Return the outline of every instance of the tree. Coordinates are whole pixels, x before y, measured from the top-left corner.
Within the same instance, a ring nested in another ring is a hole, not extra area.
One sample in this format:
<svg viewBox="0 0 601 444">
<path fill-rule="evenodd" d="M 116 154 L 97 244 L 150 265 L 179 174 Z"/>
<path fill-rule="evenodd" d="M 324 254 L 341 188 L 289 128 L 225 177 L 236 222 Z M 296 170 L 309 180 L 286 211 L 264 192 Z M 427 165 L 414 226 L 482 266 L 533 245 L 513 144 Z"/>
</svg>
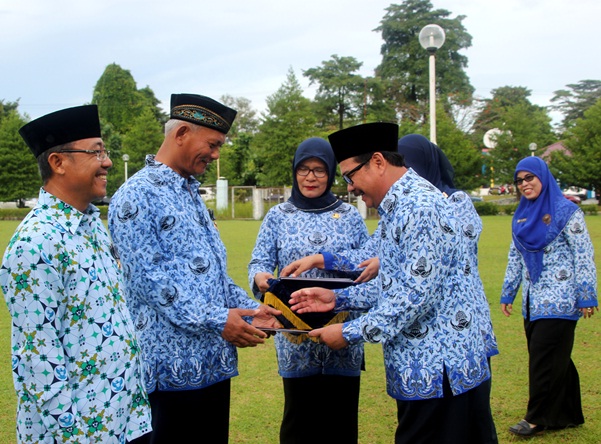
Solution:
<svg viewBox="0 0 601 444">
<path fill-rule="evenodd" d="M 263 120 L 259 128 L 259 133 L 253 140 L 251 145 L 253 156 L 252 160 L 257 170 L 257 184 L 261 186 L 276 186 L 291 185 L 292 179 L 292 160 L 297 147 L 306 138 L 317 135 L 315 129 L 316 119 L 311 108 L 311 101 L 303 96 L 301 87 L 291 67 L 285 82 L 275 93 L 267 98 L 267 110 L 263 116 Z"/>
<path fill-rule="evenodd" d="M 35 159 L 26 144 L 17 132 L 26 122 L 18 113 L 14 107 L 0 118 L 0 165 L 2 165 L 2 173 L 0 177 L 0 201 L 8 201 L 15 200 L 19 202 L 27 198 L 37 196 L 42 185 Z"/>
<path fill-rule="evenodd" d="M 164 125 L 167 121 L 169 119 L 169 115 L 162 111 L 159 106 L 161 102 L 157 99 L 155 93 L 151 90 L 149 86 L 147 86 L 139 90 L 139 92 L 142 96 L 146 105 L 150 107 L 157 121 Z"/>
<path fill-rule="evenodd" d="M 115 131 L 121 134 L 126 134 L 133 122 L 142 112 L 144 108 L 151 107 L 155 116 L 161 116 L 161 112 L 157 106 L 159 102 L 148 87 L 140 91 L 137 89 L 135 80 L 129 71 L 122 68 L 116 64 L 109 64 L 94 87 L 92 103 L 97 104 L 100 116 L 103 121 L 110 123 Z"/>
<path fill-rule="evenodd" d="M 551 120 L 545 108 L 531 103 L 529 99 L 531 91 L 524 87 L 505 86 L 492 90 L 493 98 L 484 100 L 482 111 L 477 116 L 472 139 L 478 146 L 486 131 L 493 128 L 497 128 L 502 132 L 496 139 L 496 145 L 489 153 L 487 167 L 493 167 L 493 172 L 488 168 L 488 173 L 492 173 L 492 179 L 498 183 L 509 183 L 513 181 L 513 175 L 515 167 L 519 160 L 531 154 L 529 147 L 530 143 L 535 143 L 541 148 L 556 141 L 552 131 Z"/>
<path fill-rule="evenodd" d="M 386 81 L 388 94 L 395 99 L 398 114 L 415 121 L 425 121 L 429 94 L 429 53 L 421 47 L 418 37 L 421 30 L 425 25 L 433 23 L 442 27 L 446 34 L 446 41 L 436 54 L 437 80 L 437 97 L 445 98 L 444 102 L 447 112 L 451 103 L 469 104 L 474 90 L 465 71 L 467 64 L 467 57 L 458 51 L 471 47 L 471 38 L 461 22 L 466 18 L 462 15 L 450 19 L 451 12 L 443 9 L 433 10 L 432 4 L 427 0 L 406 0 L 401 4 L 393 4 L 386 8 L 387 13 L 376 30 L 381 32 L 384 43 L 381 49 L 382 61 L 376 70 L 376 75 Z"/>
<path fill-rule="evenodd" d="M 437 143 L 446 155 L 454 169 L 455 175 L 454 184 L 459 189 L 469 191 L 483 185 L 483 181 L 481 172 L 482 168 L 482 156 L 481 151 L 464 132 L 459 129 L 451 117 L 450 117 L 440 105 L 437 109 Z"/>
<path fill-rule="evenodd" d="M 235 97 L 228 95 L 220 96 L 220 102 L 236 110 L 237 114 L 233 124 L 227 136 L 227 141 L 220 151 L 220 160 L 210 164 L 202 178 L 204 183 L 215 184 L 217 179 L 219 164 L 219 175 L 228 179 L 228 184 L 235 186 L 251 186 L 256 184 L 256 171 L 252 161 L 251 142 L 258 130 L 259 122 L 256 110 L 252 108 L 251 101 L 243 97 Z"/>
<path fill-rule="evenodd" d="M 576 120 L 583 117 L 585 111 L 596 103 L 601 96 L 601 80 L 582 80 L 576 84 L 568 84 L 566 89 L 555 91 L 551 102 L 555 104 L 548 107 L 552 110 L 559 111 L 564 115 L 561 124 L 563 130 L 571 128 L 576 122 Z"/>
<path fill-rule="evenodd" d="M 353 57 L 340 57 L 334 54 L 330 60 L 324 61 L 320 67 L 311 68 L 303 71 L 303 75 L 310 80 L 310 85 L 317 84 L 318 88 L 314 101 L 321 120 L 327 125 L 332 114 L 337 115 L 337 129 L 343 129 L 345 119 L 356 120 L 361 114 L 361 107 L 366 87 L 364 78 L 354 73 L 361 68 L 363 62 L 359 62 Z"/>
<path fill-rule="evenodd" d="M 597 195 L 601 195 L 601 176 L 599 172 L 601 168 L 601 98 L 596 103 L 585 111 L 582 118 L 577 119 L 570 130 L 564 143 L 570 152 L 557 151 L 552 153 L 550 167 L 555 177 L 565 186 L 575 186 L 595 190 Z"/>
<path fill-rule="evenodd" d="M 146 107 L 139 116 L 134 119 L 128 132 L 121 138 L 121 147 L 111 152 L 111 157 L 113 165 L 109 173 L 109 183 L 107 186 L 107 194 L 112 195 L 125 180 L 125 166 L 122 157 L 125 153 L 129 156 L 128 165 L 128 178 L 144 167 L 146 155 L 156 153 L 163 140 L 163 134 L 162 125 L 157 121 L 154 113 L 151 107 Z"/>
<path fill-rule="evenodd" d="M 4 117 L 8 117 L 12 112 L 18 112 L 18 104 L 19 106 L 18 100 L 15 102 L 10 102 L 2 100 L 0 100 L 0 122 Z"/>
</svg>

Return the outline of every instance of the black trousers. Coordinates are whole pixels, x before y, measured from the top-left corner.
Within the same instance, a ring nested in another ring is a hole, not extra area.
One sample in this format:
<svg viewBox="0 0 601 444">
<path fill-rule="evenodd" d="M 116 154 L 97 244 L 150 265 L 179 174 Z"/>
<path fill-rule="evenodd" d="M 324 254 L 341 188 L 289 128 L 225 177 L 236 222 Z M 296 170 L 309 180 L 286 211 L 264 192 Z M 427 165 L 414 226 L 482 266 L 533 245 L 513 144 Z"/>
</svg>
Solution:
<svg viewBox="0 0 601 444">
<path fill-rule="evenodd" d="M 486 382 L 460 395 L 453 396 L 445 374 L 443 385 L 443 398 L 438 398 L 426 400 L 404 401 L 397 400 L 397 407 L 398 425 L 395 436 L 395 444 L 496 444 L 498 440 L 490 408 L 490 383 Z"/>
<path fill-rule="evenodd" d="M 551 428 L 561 428 L 585 423 L 582 411 L 579 376 L 576 368 L 571 358 L 577 321 L 558 319 L 542 319 L 531 321 L 525 319 L 524 326 L 527 340 L 529 356 L 529 395 L 528 408 L 525 419 L 532 424 L 541 425 Z"/>
<path fill-rule="evenodd" d="M 280 444 L 356 444 L 358 440 L 358 417 L 360 382 L 360 376 L 355 377 L 319 374 L 314 376 L 297 378 L 283 378 L 285 401 L 283 418 L 280 430 Z"/>
<path fill-rule="evenodd" d="M 162 444 L 189 443 L 228 444 L 230 401 L 231 381 L 229 379 L 203 389 L 179 391 L 154 391 L 149 396 L 151 408 L 153 431 L 133 441 L 136 444 Z"/>
</svg>

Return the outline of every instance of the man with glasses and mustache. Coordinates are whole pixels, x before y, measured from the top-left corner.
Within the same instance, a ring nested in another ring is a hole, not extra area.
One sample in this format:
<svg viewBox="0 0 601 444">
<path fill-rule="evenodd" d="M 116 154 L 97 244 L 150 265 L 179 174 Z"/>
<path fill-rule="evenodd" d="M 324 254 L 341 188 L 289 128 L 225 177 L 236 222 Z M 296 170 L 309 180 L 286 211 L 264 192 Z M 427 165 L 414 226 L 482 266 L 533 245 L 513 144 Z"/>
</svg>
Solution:
<svg viewBox="0 0 601 444">
<path fill-rule="evenodd" d="M 123 298 L 121 276 L 108 233 L 99 217 L 100 212 L 91 202 L 106 195 L 107 171 L 112 164 L 101 137 L 97 106 L 89 105 L 57 111 L 26 124 L 19 131 L 36 158 L 43 183 L 37 204 L 19 225 L 6 250 L 0 271 L 0 282 L 12 320 L 12 364 L 17 400 L 17 442 L 86 442 L 120 443 L 135 440 L 151 430 L 150 408 L 142 377 L 141 358 L 133 324 Z"/>
</svg>

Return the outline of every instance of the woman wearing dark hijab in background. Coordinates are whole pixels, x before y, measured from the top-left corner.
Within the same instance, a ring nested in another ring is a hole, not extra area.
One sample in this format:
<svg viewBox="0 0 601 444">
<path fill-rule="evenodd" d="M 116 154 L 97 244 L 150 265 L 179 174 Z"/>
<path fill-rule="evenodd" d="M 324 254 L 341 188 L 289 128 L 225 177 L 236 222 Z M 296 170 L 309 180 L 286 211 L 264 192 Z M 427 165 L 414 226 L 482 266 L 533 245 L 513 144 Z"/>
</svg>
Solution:
<svg viewBox="0 0 601 444">
<path fill-rule="evenodd" d="M 478 270 L 478 244 L 482 229 L 482 222 L 468 194 L 456 188 L 454 184 L 454 169 L 443 151 L 436 145 L 420 134 L 410 134 L 401 138 L 398 143 L 398 152 L 403 155 L 407 167 L 412 169 L 435 186 L 446 196 L 449 203 L 455 208 L 455 212 L 461 224 L 461 231 L 466 241 L 470 246 L 469 273 L 465 277 L 473 280 L 477 292 L 474 296 L 480 316 L 477 320 L 480 326 L 486 347 L 486 351 L 490 367 L 490 358 L 499 353 L 490 315 L 490 308 Z M 496 428 L 490 410 L 482 413 L 482 417 L 473 419 L 479 421 L 481 434 L 479 443 L 493 443 L 497 442 Z M 483 384 L 487 386 L 490 395 L 492 377 Z M 489 427 L 482 427 L 485 423 Z"/>
<path fill-rule="evenodd" d="M 501 308 L 506 317 L 511 315 L 513 302 L 522 284 L 522 309 L 529 356 L 529 398 L 527 412 L 523 420 L 508 429 L 513 433 L 522 436 L 530 436 L 544 430 L 576 426 L 584 423 L 581 402 L 579 376 L 571 357 L 577 321 L 581 317 L 591 317 L 597 305 L 597 288 L 593 246 L 586 228 L 583 211 L 564 197 L 556 181 L 543 160 L 532 156 L 519 161 L 514 174 L 515 183 L 521 195 L 520 202 L 512 221 L 512 238 L 501 298 Z"/>
<path fill-rule="evenodd" d="M 293 189 L 289 200 L 270 209 L 261 226 L 248 269 L 249 283 L 256 298 L 267 291 L 275 271 L 300 258 L 317 253 L 323 248 L 333 251 L 358 248 L 368 240 L 367 227 L 356 208 L 336 198 L 331 191 L 336 172 L 337 164 L 329 142 L 320 138 L 310 138 L 299 144 L 293 160 Z M 326 345 L 315 342 L 305 334 L 277 333 L 274 339 L 277 354 L 279 373 L 283 379 L 285 403 L 280 435 L 280 443 L 358 443 L 358 412 L 360 377 L 363 365 L 363 344 L 357 344 L 335 352 Z M 328 411 L 327 426 L 318 427 L 308 422 L 315 407 L 326 404 Z M 342 277 L 341 273 L 314 269 L 307 272 L 303 277 L 320 278 Z M 352 319 L 360 314 L 347 313 L 348 319 Z"/>
</svg>

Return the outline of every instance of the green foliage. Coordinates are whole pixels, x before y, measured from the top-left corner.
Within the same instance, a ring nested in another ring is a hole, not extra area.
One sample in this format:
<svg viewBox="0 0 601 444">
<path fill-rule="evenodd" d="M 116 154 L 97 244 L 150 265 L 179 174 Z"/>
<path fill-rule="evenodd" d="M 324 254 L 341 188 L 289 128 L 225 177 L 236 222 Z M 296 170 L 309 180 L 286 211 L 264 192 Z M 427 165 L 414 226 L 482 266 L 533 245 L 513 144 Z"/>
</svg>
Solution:
<svg viewBox="0 0 601 444">
<path fill-rule="evenodd" d="M 485 105 L 477 117 L 473 136 L 475 140 L 482 140 L 485 131 L 494 128 L 500 129 L 503 133 L 496 138 L 496 147 L 488 152 L 490 156 L 486 158 L 487 166 L 494 168 L 492 177 L 495 183 L 511 183 L 516 164 L 523 158 L 530 155 L 529 145 L 534 142 L 541 148 L 554 142 L 555 138 L 552 132 L 551 119 L 543 107 L 532 104 L 529 99 L 531 91 L 524 87 L 516 87 L 506 86 L 492 90 L 493 98 L 484 101 Z"/>
<path fill-rule="evenodd" d="M 38 171 L 36 160 L 18 132 L 19 128 L 26 123 L 16 110 L 10 109 L 0 120 L 0 164 L 2 168 L 0 176 L 0 201 L 11 201 L 38 196 L 40 187 L 42 183 Z"/>
<path fill-rule="evenodd" d="M 590 215 L 597 215 L 599 210 L 599 206 L 595 204 L 588 204 L 586 205 L 580 205 L 580 208 L 585 214 Z"/>
<path fill-rule="evenodd" d="M 256 115 L 256 111 L 251 107 L 251 102 L 245 98 L 235 98 L 228 95 L 220 97 L 221 102 L 230 107 L 237 110 L 237 115 L 233 125 L 227 136 L 228 142 L 220 151 L 219 168 L 219 175 L 228 179 L 229 185 L 234 186 L 250 186 L 256 184 L 256 170 L 251 149 L 251 143 L 258 130 L 259 121 Z M 203 178 L 204 183 L 216 183 L 217 177 L 217 161 L 209 166 Z"/>
<path fill-rule="evenodd" d="M 128 131 L 123 137 L 121 155 L 125 154 L 129 155 L 128 170 L 130 176 L 144 167 L 146 155 L 156 153 L 163 140 L 163 129 L 161 125 L 156 119 L 151 108 L 145 108 L 140 115 L 134 119 L 131 126 Z"/>
<path fill-rule="evenodd" d="M 107 66 L 94 88 L 92 102 L 98 105 L 100 118 L 105 122 L 110 123 L 115 131 L 120 134 L 125 134 L 131 127 L 134 120 L 141 115 L 145 108 L 151 109 L 156 121 L 164 121 L 165 117 L 158 107 L 159 102 L 149 87 L 138 90 L 134 79 L 130 72 L 113 63 Z"/>
<path fill-rule="evenodd" d="M 19 105 L 18 101 L 14 102 L 4 101 L 6 100 L 1 99 L 0 102 L 0 122 L 4 118 L 11 114 L 13 112 L 18 112 L 18 105 Z"/>
<path fill-rule="evenodd" d="M 451 117 L 439 106 L 437 110 L 437 144 L 447 156 L 455 172 L 455 184 L 456 188 L 464 190 L 470 190 L 478 187 L 482 185 L 481 169 L 482 162 L 480 149 L 476 147 L 467 135 L 457 128 Z"/>
<path fill-rule="evenodd" d="M 288 73 L 286 82 L 272 95 L 267 98 L 267 110 L 259 127 L 260 133 L 252 140 L 253 162 L 257 170 L 257 184 L 261 186 L 275 186 L 290 185 L 292 181 L 292 160 L 297 147 L 304 139 L 316 135 L 315 125 L 317 120 L 312 112 L 310 100 L 304 97 L 299 83 L 292 69 Z"/>
<path fill-rule="evenodd" d="M 496 204 L 489 202 L 474 202 L 474 206 L 477 212 L 480 216 L 488 216 L 497 215 L 499 212 L 499 208 Z"/>
<path fill-rule="evenodd" d="M 323 61 L 321 67 L 306 69 L 303 73 L 310 81 L 310 85 L 319 84 L 315 98 L 315 104 L 319 119 L 325 127 L 331 122 L 330 115 L 334 114 L 337 118 L 337 128 L 343 130 L 345 119 L 357 120 L 361 113 L 363 98 L 366 93 L 366 80 L 355 72 L 361 68 L 363 62 L 359 62 L 353 57 L 341 57 L 333 54 L 331 60 Z"/>
<path fill-rule="evenodd" d="M 595 104 L 601 97 L 601 80 L 582 80 L 575 84 L 568 84 L 566 89 L 555 91 L 551 102 L 555 104 L 549 107 L 552 110 L 559 111 L 563 116 L 561 124 L 564 130 L 573 127 L 577 120 L 584 117 L 584 112 Z"/>
<path fill-rule="evenodd" d="M 230 186 L 251 186 L 256 184 L 256 171 L 251 153 L 251 143 L 254 137 L 249 133 L 239 133 L 239 135 L 221 149 L 220 156 L 220 162 L 221 176 L 226 177 Z"/>
<path fill-rule="evenodd" d="M 551 168 L 556 178 L 566 185 L 572 185 L 595 190 L 598 194 L 601 190 L 601 154 L 601 98 L 596 103 L 584 112 L 583 118 L 577 119 L 574 125 L 567 133 L 567 138 L 564 143 L 570 152 L 555 151 L 551 157 Z"/>
<path fill-rule="evenodd" d="M 388 94 L 395 100 L 397 112 L 403 117 L 416 121 L 424 121 L 427 111 L 426 105 L 429 97 L 429 53 L 420 45 L 418 37 L 422 28 L 428 24 L 437 24 L 445 30 L 446 40 L 444 44 L 436 53 L 437 89 L 437 96 L 447 98 L 452 102 L 470 101 L 474 90 L 465 71 L 469 59 L 459 52 L 470 47 L 472 38 L 467 32 L 462 23 L 465 17 L 460 15 L 455 18 L 450 18 L 451 12 L 444 9 L 433 9 L 432 3 L 427 0 L 406 0 L 400 4 L 392 4 L 386 9 L 387 13 L 376 30 L 381 32 L 384 43 L 382 47 L 382 61 L 376 70 L 377 75 L 386 81 Z"/>
</svg>

